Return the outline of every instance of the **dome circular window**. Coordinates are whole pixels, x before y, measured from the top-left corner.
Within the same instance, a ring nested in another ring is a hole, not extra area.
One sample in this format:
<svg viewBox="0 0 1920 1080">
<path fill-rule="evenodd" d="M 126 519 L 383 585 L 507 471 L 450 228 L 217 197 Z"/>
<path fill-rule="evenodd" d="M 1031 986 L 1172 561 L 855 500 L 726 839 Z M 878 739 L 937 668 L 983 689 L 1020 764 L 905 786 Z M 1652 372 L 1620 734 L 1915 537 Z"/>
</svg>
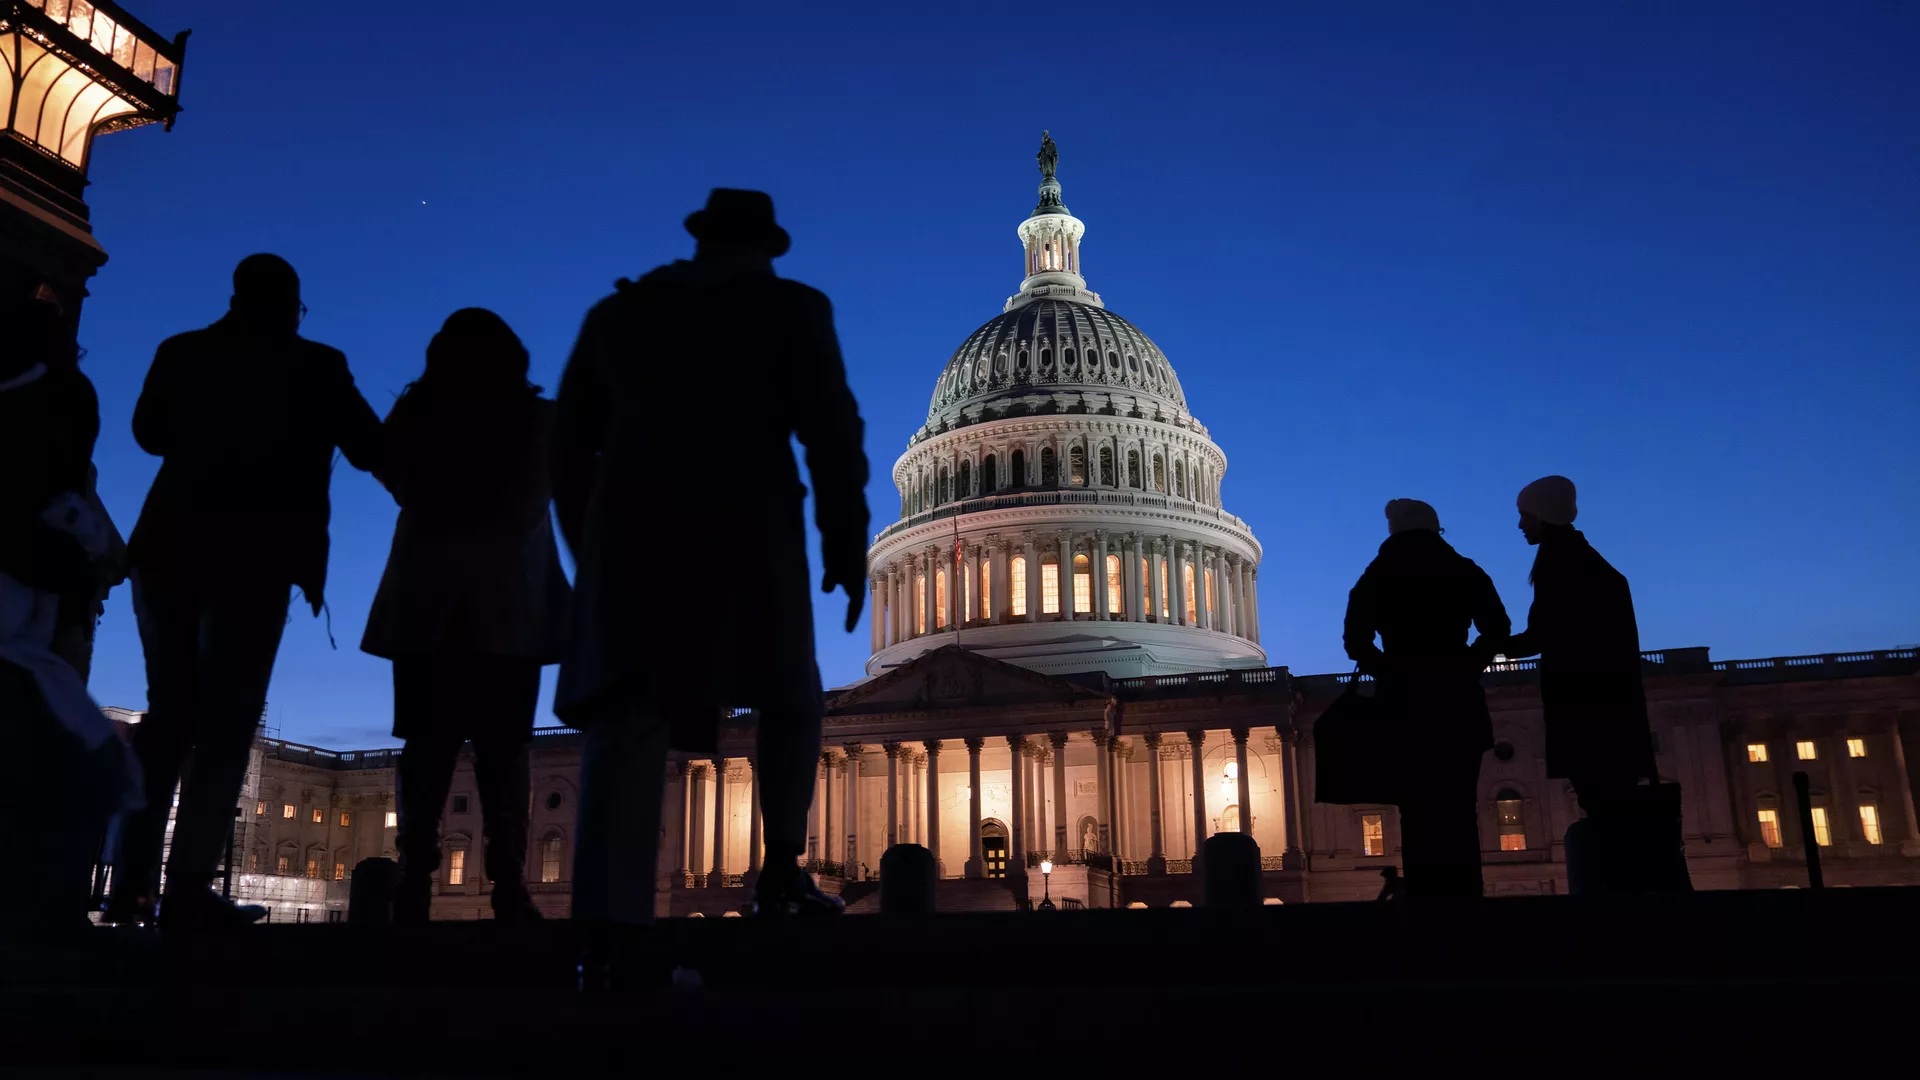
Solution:
<svg viewBox="0 0 1920 1080">
<path fill-rule="evenodd" d="M 1047 348 L 1040 349 L 1040 366 L 1042 370 L 1051 371 L 1053 366 L 1052 351 Z"/>
<path fill-rule="evenodd" d="M 1076 357 L 1075 350 L 1071 348 L 1063 349 L 1062 358 L 1063 369 L 1070 370 L 1076 368 Z"/>
<path fill-rule="evenodd" d="M 1109 368 L 1118 371 L 1120 367 L 1120 361 L 1118 353 L 1109 351 L 1107 355 L 1107 361 Z"/>
<path fill-rule="evenodd" d="M 1018 371 L 1023 373 L 1028 370 L 1029 362 L 1029 356 L 1027 351 L 1023 349 L 1018 353 L 1016 367 Z"/>
<path fill-rule="evenodd" d="M 1138 360 L 1136 356 L 1129 354 L 1127 361 L 1129 371 L 1137 373 L 1140 370 Z"/>
</svg>

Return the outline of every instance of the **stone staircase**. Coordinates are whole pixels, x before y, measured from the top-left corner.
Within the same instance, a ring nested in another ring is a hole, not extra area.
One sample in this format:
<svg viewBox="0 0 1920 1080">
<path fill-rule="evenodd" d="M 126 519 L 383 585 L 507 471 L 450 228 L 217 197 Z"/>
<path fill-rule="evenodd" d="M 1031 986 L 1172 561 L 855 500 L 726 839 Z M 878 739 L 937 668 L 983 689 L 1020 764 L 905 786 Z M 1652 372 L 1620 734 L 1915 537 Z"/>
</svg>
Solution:
<svg viewBox="0 0 1920 1080">
<path fill-rule="evenodd" d="M 1005 880 L 983 879 L 943 879 L 938 883 L 935 898 L 936 911 L 941 914 L 976 912 L 1011 912 L 1019 909 Z M 870 893 L 848 900 L 847 914 L 880 914 L 880 891 L 875 887 Z"/>
</svg>

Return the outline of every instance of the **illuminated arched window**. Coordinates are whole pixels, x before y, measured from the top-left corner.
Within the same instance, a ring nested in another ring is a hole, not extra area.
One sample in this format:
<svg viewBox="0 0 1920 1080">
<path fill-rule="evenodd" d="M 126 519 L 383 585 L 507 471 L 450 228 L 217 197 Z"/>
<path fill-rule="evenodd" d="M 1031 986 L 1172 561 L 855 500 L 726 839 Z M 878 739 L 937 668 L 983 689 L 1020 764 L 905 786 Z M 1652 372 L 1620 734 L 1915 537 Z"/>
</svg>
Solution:
<svg viewBox="0 0 1920 1080">
<path fill-rule="evenodd" d="M 991 558 L 982 558 L 980 562 L 979 585 L 980 606 L 978 615 L 983 619 L 992 619 Z"/>
<path fill-rule="evenodd" d="M 554 883 L 561 881 L 564 850 L 564 839 L 557 830 L 552 832 L 541 842 L 539 880 L 544 883 Z"/>
<path fill-rule="evenodd" d="M 1005 486 L 1012 487 L 1023 487 L 1029 484 L 1026 456 L 1023 449 L 1016 449 L 1011 452 L 1009 473 Z"/>
<path fill-rule="evenodd" d="M 947 574 L 946 570 L 942 568 L 935 572 L 935 581 L 936 629 L 950 625 L 948 617 Z"/>
<path fill-rule="evenodd" d="M 1154 491 L 1162 493 L 1167 492 L 1164 462 L 1164 458 L 1156 453 L 1152 460 L 1152 487 Z"/>
<path fill-rule="evenodd" d="M 1204 591 L 1204 597 L 1209 626 L 1218 629 L 1218 616 L 1215 598 L 1215 590 L 1214 574 L 1212 570 L 1206 570 L 1203 575 Z"/>
<path fill-rule="evenodd" d="M 1117 478 L 1115 472 L 1113 449 L 1109 446 L 1102 446 L 1099 451 L 1098 458 L 1098 474 L 1094 482 L 1108 487 L 1117 486 Z"/>
<path fill-rule="evenodd" d="M 1164 622 L 1170 619 L 1170 604 L 1174 602 L 1171 591 L 1168 587 L 1168 560 L 1164 558 L 1156 559 L 1162 600 L 1160 607 L 1159 618 Z"/>
<path fill-rule="evenodd" d="M 1496 797 L 1496 805 L 1500 850 L 1507 851 L 1525 850 L 1528 846 L 1522 817 L 1524 801 L 1520 793 L 1512 788 L 1500 789 Z"/>
<path fill-rule="evenodd" d="M 1120 556 L 1109 554 L 1106 558 L 1105 572 L 1107 577 L 1108 614 L 1121 614 L 1124 586 L 1121 577 L 1122 566 Z"/>
<path fill-rule="evenodd" d="M 1142 556 L 1140 563 L 1139 580 L 1140 592 L 1137 598 L 1138 602 L 1137 611 L 1145 613 L 1147 617 L 1151 617 L 1152 607 L 1150 602 L 1151 588 L 1151 580 L 1149 562 L 1148 557 Z"/>
<path fill-rule="evenodd" d="M 924 582 L 925 578 L 923 573 L 912 574 L 913 582 L 912 596 L 910 602 L 916 616 L 917 634 L 924 634 L 928 632 Z"/>
<path fill-rule="evenodd" d="M 1059 567 L 1057 557 L 1053 555 L 1042 556 L 1041 577 L 1042 603 L 1041 614 L 1058 614 L 1060 610 L 1059 599 Z"/>
<path fill-rule="evenodd" d="M 981 472 L 981 492 L 990 493 L 998 489 L 997 464 L 996 454 L 989 454 L 984 457 Z"/>
<path fill-rule="evenodd" d="M 1091 565 L 1088 556 L 1082 554 L 1074 555 L 1073 563 L 1074 613 L 1079 614 L 1091 614 L 1093 610 L 1091 592 Z"/>
<path fill-rule="evenodd" d="M 1025 557 L 1021 555 L 1014 555 L 1010 562 L 1010 599 L 1013 616 L 1025 617 L 1027 613 L 1027 569 Z"/>
<path fill-rule="evenodd" d="M 959 482 L 958 493 L 959 497 L 966 497 L 972 495 L 972 468 L 970 460 L 961 460 L 959 471 Z"/>
<path fill-rule="evenodd" d="M 1141 468 L 1139 450 L 1130 448 L 1127 453 L 1127 486 L 1136 489 L 1141 488 Z"/>
<path fill-rule="evenodd" d="M 1189 563 L 1182 567 L 1185 611 L 1185 619 L 1188 624 L 1197 623 L 1195 570 L 1193 564 Z"/>
<path fill-rule="evenodd" d="M 1050 446 L 1043 446 L 1040 451 L 1040 466 L 1041 472 L 1040 483 L 1041 487 L 1053 487 L 1058 486 L 1058 471 L 1055 450 Z"/>
<path fill-rule="evenodd" d="M 1086 453 L 1083 446 L 1076 444 L 1069 449 L 1069 483 L 1074 486 L 1083 486 L 1087 485 L 1086 464 Z"/>
</svg>

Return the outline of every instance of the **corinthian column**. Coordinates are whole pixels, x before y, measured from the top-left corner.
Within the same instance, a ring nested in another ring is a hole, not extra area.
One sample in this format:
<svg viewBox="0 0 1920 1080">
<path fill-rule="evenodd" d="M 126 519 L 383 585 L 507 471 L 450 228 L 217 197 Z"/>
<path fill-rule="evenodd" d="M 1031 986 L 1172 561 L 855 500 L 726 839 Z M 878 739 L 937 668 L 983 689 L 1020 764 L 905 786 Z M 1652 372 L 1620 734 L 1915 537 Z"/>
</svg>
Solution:
<svg viewBox="0 0 1920 1080">
<path fill-rule="evenodd" d="M 981 833 L 982 807 L 981 753 L 984 746 L 984 738 L 974 736 L 963 740 L 969 755 L 969 854 L 964 870 L 964 877 L 971 879 L 981 878 L 984 873 L 984 863 Z"/>
<path fill-rule="evenodd" d="M 944 877 L 944 871 L 941 863 L 939 765 L 939 757 L 941 750 L 941 739 L 928 739 L 924 744 L 926 755 L 926 812 L 925 825 L 926 845 L 935 858 L 936 877 Z"/>
<path fill-rule="evenodd" d="M 1076 609 L 1074 561 L 1076 555 L 1074 542 L 1070 534 L 1061 533 L 1058 538 L 1058 547 L 1061 571 L 1060 576 L 1060 587 L 1061 617 L 1062 621 L 1073 621 L 1076 617 Z"/>
<path fill-rule="evenodd" d="M 1162 570 L 1162 561 L 1166 546 L 1163 538 L 1155 537 L 1150 540 L 1150 553 L 1147 568 L 1149 579 L 1149 609 L 1150 621 L 1165 622 L 1170 618 L 1172 607 L 1166 603 L 1165 588 L 1165 576 Z"/>
<path fill-rule="evenodd" d="M 1093 584 L 1093 619 L 1101 621 L 1110 620 L 1111 596 L 1107 568 L 1109 549 L 1109 533 L 1105 530 L 1095 530 L 1090 580 Z"/>
<path fill-rule="evenodd" d="M 1071 848 L 1068 831 L 1066 788 L 1064 774 L 1068 733 L 1061 730 L 1048 734 L 1053 750 L 1053 792 L 1055 811 L 1053 847 L 1056 861 L 1062 859 Z"/>
<path fill-rule="evenodd" d="M 1175 625 L 1189 625 L 1185 600 L 1184 572 L 1186 565 L 1186 540 L 1170 539 L 1168 546 L 1169 565 L 1168 580 L 1170 621 Z"/>
<path fill-rule="evenodd" d="M 1031 532 L 1026 532 L 1022 538 L 1026 575 L 1026 609 L 1025 622 L 1039 622 L 1042 597 L 1041 582 L 1041 573 L 1034 536 Z"/>
<path fill-rule="evenodd" d="M 1025 744 L 1025 737 L 1018 735 L 1006 736 L 1010 751 L 1011 809 L 1009 828 L 1011 835 L 1007 879 L 1017 901 L 1024 909 L 1028 899 L 1026 887 L 1026 850 L 1027 838 L 1024 822 L 1025 810 L 1021 769 Z"/>
<path fill-rule="evenodd" d="M 1206 810 L 1203 750 L 1205 731 L 1194 730 L 1185 733 L 1192 752 L 1193 816 L 1194 825 L 1192 858 L 1194 862 L 1194 871 L 1198 873 L 1202 847 L 1206 838 L 1210 835 Z"/>
<path fill-rule="evenodd" d="M 901 744 L 897 742 L 887 742 L 882 745 L 887 759 L 887 809 L 885 839 L 885 846 L 889 849 L 898 842 L 899 818 L 899 757 Z"/>
<path fill-rule="evenodd" d="M 1144 733 L 1143 740 L 1149 749 L 1150 851 L 1148 862 L 1148 875 L 1163 876 L 1166 871 L 1166 861 L 1164 853 L 1161 784 L 1161 761 L 1160 757 L 1161 735 L 1157 732 Z"/>
</svg>

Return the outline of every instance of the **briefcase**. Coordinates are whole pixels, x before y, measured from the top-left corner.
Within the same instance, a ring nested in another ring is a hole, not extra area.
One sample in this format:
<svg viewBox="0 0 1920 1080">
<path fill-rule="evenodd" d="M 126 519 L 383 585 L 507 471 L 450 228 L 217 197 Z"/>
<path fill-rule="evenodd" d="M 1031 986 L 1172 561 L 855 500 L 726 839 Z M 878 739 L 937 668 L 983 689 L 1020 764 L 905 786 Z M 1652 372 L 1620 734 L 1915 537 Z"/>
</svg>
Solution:
<svg viewBox="0 0 1920 1080">
<path fill-rule="evenodd" d="M 1398 804 L 1403 795 L 1398 725 L 1390 711 L 1371 695 L 1360 693 L 1361 681 L 1357 667 L 1340 696 L 1320 715 L 1313 728 L 1315 764 L 1315 802 L 1338 804 Z"/>
</svg>

